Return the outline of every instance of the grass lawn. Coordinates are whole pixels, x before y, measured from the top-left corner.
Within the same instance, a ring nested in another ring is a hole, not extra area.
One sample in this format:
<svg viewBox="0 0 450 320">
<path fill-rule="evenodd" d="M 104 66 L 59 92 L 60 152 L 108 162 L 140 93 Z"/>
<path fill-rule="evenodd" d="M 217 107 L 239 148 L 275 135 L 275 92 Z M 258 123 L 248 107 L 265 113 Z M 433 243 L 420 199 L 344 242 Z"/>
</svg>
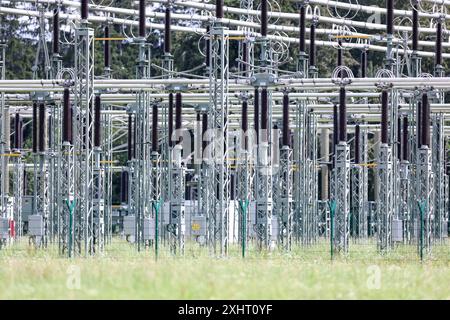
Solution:
<svg viewBox="0 0 450 320">
<path fill-rule="evenodd" d="M 213 258 L 208 255 L 207 250 L 193 246 L 187 247 L 185 257 L 172 257 L 163 251 L 157 262 L 151 252 L 136 252 L 135 248 L 117 238 L 102 257 L 69 259 L 58 257 L 55 249 L 35 250 L 28 247 L 25 241 L 0 251 L 0 299 L 7 299 L 397 299 L 450 299 L 450 248 L 448 243 L 435 248 L 432 258 L 422 263 L 418 261 L 414 247 L 398 248 L 392 254 L 381 256 L 373 245 L 353 245 L 349 257 L 337 257 L 334 261 L 330 261 L 327 243 L 308 248 L 297 248 L 290 254 L 278 252 L 259 254 L 250 251 L 245 260 L 240 257 L 239 248 L 233 247 L 228 258 Z"/>
</svg>

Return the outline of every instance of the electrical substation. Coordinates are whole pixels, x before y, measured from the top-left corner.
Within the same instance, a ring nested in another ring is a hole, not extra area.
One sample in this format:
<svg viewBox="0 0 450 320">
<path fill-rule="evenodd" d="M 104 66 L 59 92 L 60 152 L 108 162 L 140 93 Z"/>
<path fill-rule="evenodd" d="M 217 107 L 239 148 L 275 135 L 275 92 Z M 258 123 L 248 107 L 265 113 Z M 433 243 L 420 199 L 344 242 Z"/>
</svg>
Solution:
<svg viewBox="0 0 450 320">
<path fill-rule="evenodd" d="M 291 11 L 283 12 L 278 0 L 202 1 L 160 0 L 130 1 L 132 8 L 121 8 L 118 0 L 25 0 L 1 2 L 0 16 L 4 25 L 6 17 L 35 19 L 37 48 L 30 79 L 7 79 L 8 40 L 1 36 L 0 125 L 0 250 L 24 241 L 42 251 L 53 245 L 62 257 L 83 257 L 101 255 L 116 237 L 135 250 L 183 256 L 187 245 L 205 247 L 211 256 L 228 256 L 232 246 L 244 257 L 250 249 L 256 252 L 301 250 L 323 244 L 332 256 L 347 255 L 355 245 L 369 246 L 380 255 L 405 249 L 422 260 L 432 256 L 435 248 L 449 250 L 449 192 L 448 137 L 450 133 L 450 78 L 444 64 L 450 57 L 449 31 L 445 28 L 450 0 L 409 0 L 400 9 L 394 0 L 386 0 L 384 8 L 361 4 L 356 0 L 291 0 Z M 174 68 L 182 54 L 173 50 L 174 33 L 193 37 L 200 64 L 194 67 Z M 119 44 L 136 48 L 136 55 L 127 57 L 133 64 L 134 78 L 118 79 L 112 57 Z M 320 48 L 326 48 L 337 57 L 326 71 L 321 68 Z M 359 56 L 356 67 L 345 66 L 345 55 Z M 164 52 L 154 60 L 155 48 Z M 377 54 L 379 66 L 370 61 Z M 157 30 L 158 38 L 150 37 Z"/>
</svg>

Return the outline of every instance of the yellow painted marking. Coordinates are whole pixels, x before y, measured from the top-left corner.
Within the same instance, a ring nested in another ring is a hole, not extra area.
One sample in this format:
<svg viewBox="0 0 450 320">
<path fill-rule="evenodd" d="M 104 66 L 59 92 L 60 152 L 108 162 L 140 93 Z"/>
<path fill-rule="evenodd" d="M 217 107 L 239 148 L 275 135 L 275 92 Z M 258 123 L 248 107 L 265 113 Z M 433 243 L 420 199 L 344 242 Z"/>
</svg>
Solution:
<svg viewBox="0 0 450 320">
<path fill-rule="evenodd" d="M 196 223 L 193 223 L 192 226 L 192 230 L 195 231 L 199 231 L 201 227 L 200 224 Z"/>
<path fill-rule="evenodd" d="M 0 156 L 9 157 L 19 157 L 23 154 L 19 153 L 10 153 L 8 154 L 0 154 Z"/>
<path fill-rule="evenodd" d="M 375 163 L 360 163 L 362 164 L 357 164 L 364 167 L 375 167 L 378 165 Z"/>
</svg>

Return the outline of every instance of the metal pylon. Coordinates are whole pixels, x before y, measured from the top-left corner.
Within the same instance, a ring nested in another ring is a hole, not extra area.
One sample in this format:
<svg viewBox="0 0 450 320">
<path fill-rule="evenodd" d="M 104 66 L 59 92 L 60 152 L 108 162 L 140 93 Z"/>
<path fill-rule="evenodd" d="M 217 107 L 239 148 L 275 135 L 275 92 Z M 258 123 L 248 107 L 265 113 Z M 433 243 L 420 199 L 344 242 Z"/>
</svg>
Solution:
<svg viewBox="0 0 450 320">
<path fill-rule="evenodd" d="M 220 242 L 220 254 L 224 256 L 228 255 L 229 241 L 228 237 L 229 231 L 229 183 L 230 185 L 228 150 L 228 118 L 229 114 L 228 105 L 228 71 L 229 73 L 228 50 L 229 46 L 227 37 L 225 35 L 225 29 L 219 21 L 214 21 L 211 26 L 210 43 L 210 87 L 209 96 L 210 106 L 208 119 L 211 123 L 208 127 L 213 129 L 214 135 L 212 142 L 214 145 L 212 156 L 211 171 L 209 177 L 210 183 L 209 214 L 212 218 L 209 223 L 214 222 L 214 239 L 211 244 L 214 252 L 216 255 L 216 242 Z"/>
</svg>

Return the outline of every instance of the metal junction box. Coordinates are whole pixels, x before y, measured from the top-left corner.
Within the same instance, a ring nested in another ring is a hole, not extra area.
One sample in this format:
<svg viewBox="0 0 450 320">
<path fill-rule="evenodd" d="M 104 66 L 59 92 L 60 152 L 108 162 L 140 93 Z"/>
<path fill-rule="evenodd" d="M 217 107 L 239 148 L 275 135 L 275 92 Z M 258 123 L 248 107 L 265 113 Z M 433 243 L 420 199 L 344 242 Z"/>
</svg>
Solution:
<svg viewBox="0 0 450 320">
<path fill-rule="evenodd" d="M 397 242 L 402 242 L 403 240 L 403 221 L 398 219 L 394 219 L 392 223 L 392 241 Z"/>
<path fill-rule="evenodd" d="M 7 239 L 9 235 L 9 222 L 7 218 L 0 217 L 0 239 Z"/>
<path fill-rule="evenodd" d="M 123 219 L 123 230 L 125 235 L 128 236 L 135 236 L 136 230 L 136 222 L 134 214 L 129 216 L 124 216 Z"/>
<path fill-rule="evenodd" d="M 154 240 L 155 238 L 155 219 L 153 218 L 144 218 L 143 232 L 143 236 L 144 240 Z"/>
<path fill-rule="evenodd" d="M 207 231 L 206 224 L 206 217 L 202 216 L 194 216 L 196 217 L 192 217 L 191 224 L 191 235 L 196 236 L 206 236 L 206 229 Z"/>
<path fill-rule="evenodd" d="M 28 229 L 29 235 L 34 236 L 44 236 L 44 228 L 43 217 L 40 215 L 30 215 L 28 219 Z"/>
</svg>

